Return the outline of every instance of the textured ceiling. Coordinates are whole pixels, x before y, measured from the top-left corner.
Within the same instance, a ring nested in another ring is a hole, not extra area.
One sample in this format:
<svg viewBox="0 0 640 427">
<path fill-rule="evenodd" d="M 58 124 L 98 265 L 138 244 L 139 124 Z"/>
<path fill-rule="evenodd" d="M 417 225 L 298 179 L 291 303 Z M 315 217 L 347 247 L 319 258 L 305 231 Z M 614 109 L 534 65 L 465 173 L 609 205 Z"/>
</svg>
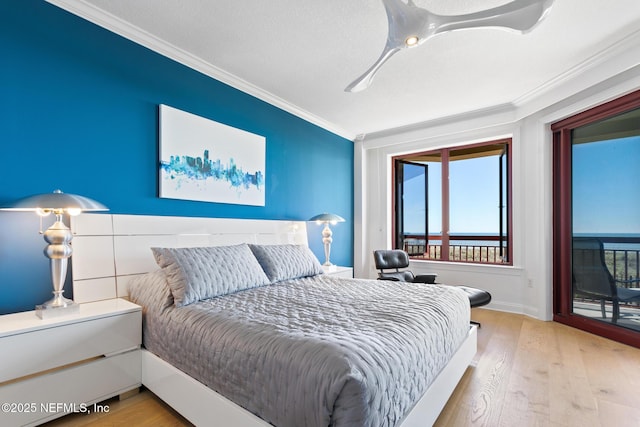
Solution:
<svg viewBox="0 0 640 427">
<path fill-rule="evenodd" d="M 547 17 L 530 33 L 522 34 L 494 29 L 465 30 L 438 35 L 421 46 L 398 53 L 383 66 L 369 89 L 358 93 L 343 92 L 345 87 L 368 68 L 379 55 L 386 41 L 387 23 L 384 8 L 380 0 L 99 0 L 49 0 L 59 6 L 207 73 L 223 81 L 304 117 L 348 138 L 511 103 L 532 93 L 626 37 L 640 37 L 640 0 L 556 0 Z M 416 4 L 441 15 L 473 12 L 507 3 L 499 0 L 415 0 Z"/>
</svg>

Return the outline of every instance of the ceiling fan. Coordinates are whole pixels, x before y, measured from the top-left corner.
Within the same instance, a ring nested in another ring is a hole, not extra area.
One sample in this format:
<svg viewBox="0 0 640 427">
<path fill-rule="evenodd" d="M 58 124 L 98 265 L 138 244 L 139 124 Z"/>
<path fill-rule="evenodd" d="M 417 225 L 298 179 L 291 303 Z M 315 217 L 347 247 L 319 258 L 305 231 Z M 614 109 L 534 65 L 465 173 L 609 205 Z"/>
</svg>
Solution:
<svg viewBox="0 0 640 427">
<path fill-rule="evenodd" d="M 515 30 L 521 32 L 529 31 L 544 18 L 555 0 L 515 0 L 507 4 L 482 11 L 468 14 L 446 16 L 438 15 L 416 5 L 413 0 L 407 0 L 407 4 L 401 0 L 382 0 L 387 14 L 388 24 L 388 32 L 387 41 L 382 53 L 375 63 L 362 75 L 345 88 L 345 92 L 358 92 L 367 88 L 382 65 L 392 56 L 403 49 L 418 46 L 436 34 L 463 29 L 483 27 L 496 27 Z"/>
</svg>

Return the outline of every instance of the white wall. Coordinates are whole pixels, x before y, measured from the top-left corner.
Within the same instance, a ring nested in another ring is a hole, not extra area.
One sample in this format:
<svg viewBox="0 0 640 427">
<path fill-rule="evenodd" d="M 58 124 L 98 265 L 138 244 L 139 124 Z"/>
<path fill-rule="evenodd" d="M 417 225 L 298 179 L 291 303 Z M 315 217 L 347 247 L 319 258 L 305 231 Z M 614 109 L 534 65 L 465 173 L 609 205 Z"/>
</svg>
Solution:
<svg viewBox="0 0 640 427">
<path fill-rule="evenodd" d="M 362 189 L 355 194 L 355 213 L 361 220 L 356 226 L 354 266 L 356 277 L 376 277 L 372 254 L 375 249 L 391 247 L 391 156 L 405 153 L 466 144 L 509 136 L 513 138 L 513 224 L 514 266 L 476 265 L 427 261 L 413 261 L 411 267 L 415 273 L 437 272 L 439 282 L 453 284 L 467 284 L 489 290 L 494 295 L 490 308 L 520 313 L 545 320 L 552 319 L 552 137 L 549 125 L 554 122 L 640 88 L 640 39 L 629 38 L 596 55 L 588 62 L 511 104 L 426 123 L 420 125 L 366 137 L 355 144 L 355 184 Z"/>
</svg>

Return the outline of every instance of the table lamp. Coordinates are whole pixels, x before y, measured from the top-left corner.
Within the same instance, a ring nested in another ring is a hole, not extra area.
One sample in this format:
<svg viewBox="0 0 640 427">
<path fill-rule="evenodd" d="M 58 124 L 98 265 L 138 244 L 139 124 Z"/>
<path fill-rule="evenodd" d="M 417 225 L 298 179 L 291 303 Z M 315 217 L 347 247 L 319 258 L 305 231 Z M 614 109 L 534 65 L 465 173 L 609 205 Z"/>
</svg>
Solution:
<svg viewBox="0 0 640 427">
<path fill-rule="evenodd" d="M 40 232 L 48 244 L 44 250 L 45 256 L 50 259 L 50 264 L 53 287 L 53 298 L 45 303 L 36 306 L 36 314 L 42 319 L 78 311 L 78 304 L 63 296 L 68 260 L 72 253 L 72 248 L 69 244 L 73 236 L 71 231 L 62 221 L 63 214 L 76 215 L 86 211 L 105 211 L 109 209 L 100 203 L 86 197 L 65 193 L 56 189 L 53 193 L 40 194 L 20 199 L 0 209 L 14 211 L 33 211 L 42 217 L 53 213 L 57 219 L 46 231 L 42 232 L 42 226 Z"/>
<path fill-rule="evenodd" d="M 330 262 L 330 251 L 332 240 L 332 232 L 328 224 L 334 225 L 339 222 L 345 222 L 345 219 L 335 214 L 325 213 L 316 215 L 309 219 L 309 221 L 315 221 L 318 225 L 325 224 L 322 232 L 325 256 L 325 262 L 322 266 L 330 267 L 334 265 Z"/>
</svg>

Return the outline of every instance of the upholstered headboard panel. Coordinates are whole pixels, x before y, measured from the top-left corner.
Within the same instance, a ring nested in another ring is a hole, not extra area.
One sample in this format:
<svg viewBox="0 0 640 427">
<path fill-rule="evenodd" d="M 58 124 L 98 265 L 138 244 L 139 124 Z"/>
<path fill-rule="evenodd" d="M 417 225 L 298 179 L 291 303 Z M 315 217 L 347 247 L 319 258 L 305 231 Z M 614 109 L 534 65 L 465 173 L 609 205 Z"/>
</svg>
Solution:
<svg viewBox="0 0 640 427">
<path fill-rule="evenodd" d="M 73 249 L 72 266 L 74 301 L 80 303 L 128 296 L 128 281 L 133 277 L 159 268 L 152 255 L 150 247 L 188 247 L 229 245 L 243 243 L 268 244 L 308 244 L 307 239 L 306 222 L 299 221 L 260 220 L 130 215 L 85 214 L 72 218 L 71 227 L 74 234 L 72 242 Z"/>
</svg>

